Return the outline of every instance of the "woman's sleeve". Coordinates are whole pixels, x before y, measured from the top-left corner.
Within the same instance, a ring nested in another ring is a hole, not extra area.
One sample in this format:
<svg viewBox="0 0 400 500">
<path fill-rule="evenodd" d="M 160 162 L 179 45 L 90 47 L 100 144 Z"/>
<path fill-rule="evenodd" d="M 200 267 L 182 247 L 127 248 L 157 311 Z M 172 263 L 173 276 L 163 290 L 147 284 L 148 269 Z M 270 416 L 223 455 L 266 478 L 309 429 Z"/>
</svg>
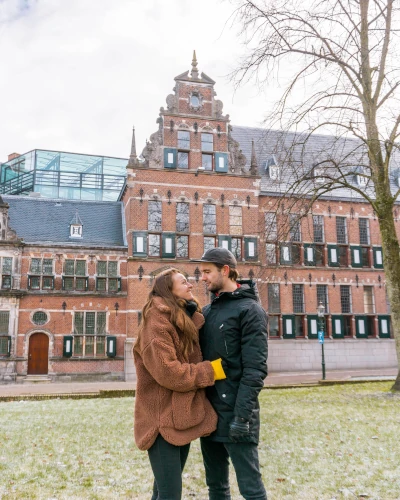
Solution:
<svg viewBox="0 0 400 500">
<path fill-rule="evenodd" d="M 196 364 L 186 363 L 182 363 L 177 359 L 176 350 L 172 340 L 169 343 L 167 334 L 161 338 L 157 337 L 153 338 L 141 353 L 142 360 L 145 367 L 154 379 L 162 386 L 174 391 L 181 392 L 185 392 L 214 385 L 214 372 L 210 361 L 204 361 Z"/>
</svg>

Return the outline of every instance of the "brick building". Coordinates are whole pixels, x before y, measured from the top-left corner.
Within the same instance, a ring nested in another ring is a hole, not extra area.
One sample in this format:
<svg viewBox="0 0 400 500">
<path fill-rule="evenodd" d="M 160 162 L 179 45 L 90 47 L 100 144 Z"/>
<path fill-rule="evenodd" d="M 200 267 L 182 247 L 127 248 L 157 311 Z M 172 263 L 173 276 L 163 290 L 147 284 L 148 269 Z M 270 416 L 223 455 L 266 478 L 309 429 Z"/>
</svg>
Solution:
<svg viewBox="0 0 400 500">
<path fill-rule="evenodd" d="M 8 313 L 8 330 L 3 326 L 0 368 L 4 381 L 29 374 L 32 344 L 42 342 L 43 366 L 38 369 L 56 379 L 91 377 L 133 377 L 132 347 L 143 306 L 155 275 L 163 268 L 174 266 L 182 270 L 194 284 L 194 292 L 203 304 L 209 300 L 195 261 L 211 246 L 226 246 L 237 256 L 241 277 L 256 279 L 261 302 L 270 314 L 270 371 L 319 370 L 321 365 L 321 349 L 317 339 L 317 307 L 321 302 L 325 307 L 326 359 L 327 369 L 397 366 L 387 300 L 378 225 L 372 209 L 363 200 L 345 191 L 331 194 L 314 204 L 311 212 L 302 213 L 301 200 L 294 201 L 289 209 L 276 204 L 284 191 L 285 163 L 276 151 L 277 137 L 260 129 L 230 126 L 229 115 L 224 115 L 222 102 L 216 99 L 213 80 L 197 70 L 197 60 L 194 54 L 192 69 L 176 77 L 174 93 L 166 97 L 167 108 L 160 108 L 158 127 L 141 154 L 137 154 L 134 132 L 126 173 L 126 180 L 118 201 L 91 202 L 12 196 L 18 180 L 3 179 L 3 191 L 12 194 L 3 197 L 2 211 L 9 211 L 8 234 L 1 243 L 7 270 L 11 264 L 7 259 L 12 253 L 13 282 L 8 288 L 1 287 L 1 310 Z M 316 136 L 312 143 L 316 147 L 329 140 L 328 136 Z M 61 192 L 62 173 L 57 176 L 57 189 Z M 83 171 L 81 177 L 93 171 L 93 163 Z M 29 173 L 20 170 L 18 177 Z"/>
</svg>

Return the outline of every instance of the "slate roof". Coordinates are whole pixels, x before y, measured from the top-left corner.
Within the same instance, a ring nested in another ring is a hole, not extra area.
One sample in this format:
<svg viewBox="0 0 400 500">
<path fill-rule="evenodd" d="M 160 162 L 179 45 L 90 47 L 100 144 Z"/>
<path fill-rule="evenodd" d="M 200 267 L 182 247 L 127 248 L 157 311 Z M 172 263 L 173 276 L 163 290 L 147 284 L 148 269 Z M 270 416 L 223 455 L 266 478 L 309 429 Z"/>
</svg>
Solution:
<svg viewBox="0 0 400 500">
<path fill-rule="evenodd" d="M 3 201 L 9 204 L 9 225 L 25 243 L 58 244 L 85 247 L 127 247 L 124 234 L 123 207 L 122 202 L 105 202 L 52 199 L 23 196 L 3 195 Z M 83 225 L 83 238 L 70 238 L 70 221 L 76 218 L 77 210 Z"/>
<path fill-rule="evenodd" d="M 299 172 L 303 175 L 311 172 L 314 164 L 332 158 L 340 159 L 340 163 L 355 174 L 347 179 L 356 184 L 356 173 L 362 169 L 362 165 L 368 165 L 365 150 L 357 139 L 337 138 L 331 135 L 313 134 L 308 138 L 306 144 L 304 134 L 259 128 L 237 126 L 233 126 L 231 135 L 240 144 L 240 148 L 247 159 L 246 168 L 250 168 L 252 140 L 254 141 L 259 173 L 261 177 L 261 194 L 268 195 L 277 195 L 288 192 L 293 184 L 299 177 Z M 398 179 L 400 172 L 400 156 L 398 152 L 392 156 L 391 169 L 391 187 L 393 195 L 399 188 Z M 334 199 L 338 198 L 343 199 L 364 200 L 360 194 L 348 188 L 341 187 L 324 196 Z M 269 178 L 266 172 L 267 161 L 274 155 L 281 170 L 281 178 L 277 180 Z M 374 189 L 370 182 L 367 187 L 363 189 L 374 198 Z"/>
</svg>

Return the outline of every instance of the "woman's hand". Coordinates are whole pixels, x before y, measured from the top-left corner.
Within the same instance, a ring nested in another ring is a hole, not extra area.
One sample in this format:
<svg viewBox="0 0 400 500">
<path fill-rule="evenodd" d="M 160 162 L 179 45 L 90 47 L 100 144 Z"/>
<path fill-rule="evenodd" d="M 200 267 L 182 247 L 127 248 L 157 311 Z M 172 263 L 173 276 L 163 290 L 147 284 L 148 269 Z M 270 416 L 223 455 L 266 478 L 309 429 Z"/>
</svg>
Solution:
<svg viewBox="0 0 400 500">
<path fill-rule="evenodd" d="M 226 379 L 226 375 L 223 368 L 222 363 L 222 358 L 219 358 L 211 362 L 211 364 L 214 371 L 214 380 L 219 380 Z"/>
</svg>

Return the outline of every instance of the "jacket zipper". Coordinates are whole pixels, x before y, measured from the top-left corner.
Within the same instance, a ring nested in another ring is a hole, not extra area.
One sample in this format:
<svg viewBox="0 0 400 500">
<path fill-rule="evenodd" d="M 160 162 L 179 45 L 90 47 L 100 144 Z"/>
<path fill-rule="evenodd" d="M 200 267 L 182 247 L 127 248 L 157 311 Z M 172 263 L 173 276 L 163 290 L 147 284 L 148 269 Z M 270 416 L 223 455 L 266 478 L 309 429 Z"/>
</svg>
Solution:
<svg viewBox="0 0 400 500">
<path fill-rule="evenodd" d="M 228 351 L 226 341 L 225 335 L 223 329 L 224 324 L 221 324 L 219 328 L 219 329 L 221 332 L 222 333 L 225 346 L 227 356 L 229 354 Z"/>
</svg>

